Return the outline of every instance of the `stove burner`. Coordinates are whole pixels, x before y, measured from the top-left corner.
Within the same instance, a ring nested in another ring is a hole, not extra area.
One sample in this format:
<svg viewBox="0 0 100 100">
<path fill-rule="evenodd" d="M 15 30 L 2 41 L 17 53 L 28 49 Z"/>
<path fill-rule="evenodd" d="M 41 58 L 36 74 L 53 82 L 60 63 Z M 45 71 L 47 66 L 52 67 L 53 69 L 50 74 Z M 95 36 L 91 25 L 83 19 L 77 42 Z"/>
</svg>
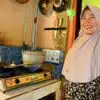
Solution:
<svg viewBox="0 0 100 100">
<path fill-rule="evenodd" d="M 22 66 L 14 68 L 2 68 L 1 66 L 0 71 L 0 78 L 7 78 L 21 75 L 31 74 L 34 73 L 30 68 L 26 68 Z M 34 72 L 42 72 L 42 69 L 39 69 Z"/>
</svg>

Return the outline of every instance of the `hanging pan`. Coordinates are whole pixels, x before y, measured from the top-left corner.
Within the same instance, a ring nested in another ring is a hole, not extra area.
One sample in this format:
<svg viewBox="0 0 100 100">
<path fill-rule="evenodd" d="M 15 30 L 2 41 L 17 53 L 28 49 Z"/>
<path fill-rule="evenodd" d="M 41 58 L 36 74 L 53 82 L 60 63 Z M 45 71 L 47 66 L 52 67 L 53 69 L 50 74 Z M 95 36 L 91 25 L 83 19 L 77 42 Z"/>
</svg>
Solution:
<svg viewBox="0 0 100 100">
<path fill-rule="evenodd" d="M 38 5 L 39 9 L 42 14 L 46 16 L 50 16 L 53 12 L 53 0 L 39 0 Z"/>
<path fill-rule="evenodd" d="M 54 0 L 53 9 L 58 13 L 59 13 L 66 10 L 68 7 L 69 9 L 69 7 L 71 4 L 71 0 Z"/>
<path fill-rule="evenodd" d="M 16 0 L 18 3 L 23 4 L 27 3 L 29 0 Z"/>
</svg>

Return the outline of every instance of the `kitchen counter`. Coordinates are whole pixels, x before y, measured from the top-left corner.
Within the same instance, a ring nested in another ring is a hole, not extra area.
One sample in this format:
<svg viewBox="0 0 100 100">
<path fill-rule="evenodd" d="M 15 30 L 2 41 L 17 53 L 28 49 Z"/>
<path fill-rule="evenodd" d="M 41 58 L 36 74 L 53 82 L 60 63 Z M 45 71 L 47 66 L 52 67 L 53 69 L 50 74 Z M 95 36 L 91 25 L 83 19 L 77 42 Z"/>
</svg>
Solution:
<svg viewBox="0 0 100 100">
<path fill-rule="evenodd" d="M 61 100 L 61 96 L 60 85 L 61 84 L 60 80 L 49 80 L 47 81 L 41 82 L 39 83 L 26 86 L 21 87 L 16 89 L 14 89 L 7 91 L 4 93 L 0 91 L 0 100 L 37 100 L 46 96 L 52 93 L 55 93 L 55 100 Z"/>
</svg>

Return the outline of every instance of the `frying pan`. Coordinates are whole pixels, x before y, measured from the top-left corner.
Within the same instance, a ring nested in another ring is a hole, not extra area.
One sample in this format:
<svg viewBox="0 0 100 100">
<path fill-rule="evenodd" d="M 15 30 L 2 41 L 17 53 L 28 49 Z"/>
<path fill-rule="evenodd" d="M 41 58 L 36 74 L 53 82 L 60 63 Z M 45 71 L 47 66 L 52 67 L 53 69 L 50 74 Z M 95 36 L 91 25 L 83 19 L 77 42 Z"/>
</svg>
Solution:
<svg viewBox="0 0 100 100">
<path fill-rule="evenodd" d="M 59 13 L 66 10 L 70 5 L 71 4 L 71 0 L 54 0 L 53 8 L 55 12 L 56 11 L 58 13 Z"/>
<path fill-rule="evenodd" d="M 53 0 L 39 0 L 38 5 L 39 9 L 42 14 L 46 16 L 50 16 L 53 12 Z"/>
<path fill-rule="evenodd" d="M 29 0 L 16 0 L 18 3 L 23 4 L 27 3 Z"/>
</svg>

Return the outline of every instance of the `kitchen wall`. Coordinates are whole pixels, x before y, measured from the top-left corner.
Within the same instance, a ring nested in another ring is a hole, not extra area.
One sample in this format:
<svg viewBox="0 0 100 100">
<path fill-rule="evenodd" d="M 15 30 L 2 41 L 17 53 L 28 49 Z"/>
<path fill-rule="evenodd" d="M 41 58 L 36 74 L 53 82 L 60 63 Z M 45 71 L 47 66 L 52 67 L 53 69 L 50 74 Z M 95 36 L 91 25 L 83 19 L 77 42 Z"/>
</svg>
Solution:
<svg viewBox="0 0 100 100">
<path fill-rule="evenodd" d="M 24 25 L 25 9 L 26 5 L 24 5 L 26 4 L 22 5 L 18 3 L 14 0 L 0 0 L 0 44 L 9 45 L 13 45 L 20 46 L 22 45 L 23 37 L 24 29 Z M 33 16 L 34 12 L 34 9 L 36 0 L 30 0 L 28 3 L 28 7 L 27 11 L 28 9 L 27 28 L 26 43 L 29 44 L 30 44 L 30 39 L 31 41 L 30 34 L 32 30 L 32 25 L 34 14 Z"/>
<path fill-rule="evenodd" d="M 0 3 L 0 45 L 9 45 L 22 46 L 24 35 L 23 37 L 24 32 L 24 28 L 25 14 L 26 4 L 22 5 L 16 2 L 16 0 L 1 0 Z M 55 49 L 56 47 L 56 43 L 53 39 L 54 37 L 55 31 L 45 31 L 44 28 L 49 27 L 56 27 L 57 25 L 57 19 L 60 15 L 61 18 L 63 15 L 64 19 L 64 24 L 66 28 L 66 14 L 58 14 L 57 16 L 57 13 L 53 12 L 51 16 L 49 17 L 42 15 L 39 11 L 38 20 L 37 34 L 36 43 L 37 41 L 36 46 L 40 48 L 48 48 Z M 28 8 L 27 6 L 27 23 L 26 28 L 27 26 L 26 33 L 26 39 L 25 43 L 29 45 L 31 44 L 31 39 L 32 27 L 33 29 L 32 25 L 34 21 L 34 15 L 35 11 L 36 3 L 37 0 L 29 0 L 29 2 L 27 4 Z M 60 48 L 64 49 L 65 43 L 64 41 L 66 40 L 65 38 L 66 34 L 66 30 L 65 29 L 64 36 L 63 47 Z"/>
<path fill-rule="evenodd" d="M 37 47 L 40 48 L 56 49 L 60 49 L 65 50 L 66 44 L 66 38 L 67 30 L 64 30 L 59 33 L 58 34 L 56 30 L 45 30 L 47 31 L 43 30 L 46 28 L 50 28 L 52 27 L 56 28 L 58 23 L 58 19 L 57 21 L 58 17 L 59 19 L 63 18 L 64 19 L 63 24 L 62 26 L 65 27 L 67 27 L 67 16 L 66 12 L 58 13 L 56 13 L 55 11 L 51 14 L 52 15 L 48 17 L 43 15 L 40 13 L 39 12 L 38 20 L 37 35 Z"/>
<path fill-rule="evenodd" d="M 54 45 L 53 37 L 53 33 L 56 31 L 46 31 L 43 29 L 50 27 L 56 27 L 57 23 L 56 24 L 57 20 L 57 16 L 55 12 L 53 12 L 51 16 L 48 17 L 43 15 L 40 13 L 39 12 L 38 21 L 37 34 L 37 47 L 42 48 L 54 48 L 54 47 L 53 43 Z"/>
</svg>

